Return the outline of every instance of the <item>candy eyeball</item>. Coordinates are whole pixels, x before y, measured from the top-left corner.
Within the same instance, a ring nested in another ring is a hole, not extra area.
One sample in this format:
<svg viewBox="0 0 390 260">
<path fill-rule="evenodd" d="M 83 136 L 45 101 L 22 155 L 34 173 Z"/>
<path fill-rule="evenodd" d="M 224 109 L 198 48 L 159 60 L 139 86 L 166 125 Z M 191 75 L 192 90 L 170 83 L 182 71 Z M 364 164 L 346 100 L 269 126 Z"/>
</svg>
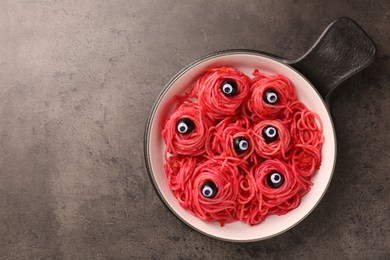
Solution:
<svg viewBox="0 0 390 260">
<path fill-rule="evenodd" d="M 215 182 L 209 181 L 208 181 L 204 183 L 201 188 L 201 194 L 206 198 L 214 198 L 216 195 L 218 191 L 218 189 L 214 183 Z"/>
<path fill-rule="evenodd" d="M 284 176 L 280 173 L 275 171 L 270 173 L 267 176 L 267 184 L 272 188 L 279 188 L 284 182 Z"/>
<path fill-rule="evenodd" d="M 237 137 L 233 139 L 234 145 L 234 147 L 235 151 L 239 154 L 243 153 L 247 151 L 249 147 L 249 143 L 248 142 L 244 137 Z"/>
<path fill-rule="evenodd" d="M 188 134 L 192 132 L 195 127 L 195 125 L 194 123 L 191 119 L 187 118 L 182 118 L 178 121 L 177 126 L 177 131 L 182 134 Z"/>
<path fill-rule="evenodd" d="M 273 89 L 269 89 L 265 91 L 263 95 L 263 99 L 265 103 L 273 105 L 274 104 L 278 103 L 279 99 L 278 93 Z"/>
<path fill-rule="evenodd" d="M 221 89 L 224 95 L 228 97 L 229 97 L 233 96 L 237 94 L 237 85 L 235 81 L 233 80 L 226 80 L 222 82 Z"/>
<path fill-rule="evenodd" d="M 269 126 L 264 127 L 262 131 L 262 135 L 264 139 L 267 144 L 272 142 L 276 140 L 278 137 L 278 132 L 276 128 L 272 126 L 269 125 Z"/>
</svg>

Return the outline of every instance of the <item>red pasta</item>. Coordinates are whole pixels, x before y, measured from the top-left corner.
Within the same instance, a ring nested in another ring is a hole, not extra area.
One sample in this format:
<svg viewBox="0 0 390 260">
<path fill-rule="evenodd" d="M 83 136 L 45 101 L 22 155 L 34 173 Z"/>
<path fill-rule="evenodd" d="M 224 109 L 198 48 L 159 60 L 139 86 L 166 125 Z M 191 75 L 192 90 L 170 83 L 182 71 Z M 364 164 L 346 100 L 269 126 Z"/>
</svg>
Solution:
<svg viewBox="0 0 390 260">
<path fill-rule="evenodd" d="M 250 97 L 249 101 L 247 103 L 247 107 L 249 114 L 252 113 L 251 118 L 255 121 L 267 119 L 277 119 L 282 111 L 288 106 L 290 102 L 296 100 L 296 94 L 295 89 L 287 78 L 282 75 L 268 76 L 262 73 L 257 70 L 252 74 L 256 77 L 252 81 Z"/>
<path fill-rule="evenodd" d="M 288 130 L 281 121 L 275 120 L 265 120 L 261 121 L 253 127 L 253 134 L 256 145 L 255 149 L 258 155 L 263 158 L 269 159 L 276 158 L 280 158 L 287 159 L 286 154 L 290 147 L 290 134 Z"/>
<path fill-rule="evenodd" d="M 172 156 L 168 157 L 166 162 L 164 166 L 164 170 L 168 179 L 169 187 L 175 196 L 178 200 L 181 206 L 185 208 L 190 204 L 192 200 L 191 193 L 187 193 L 183 192 L 185 189 L 186 185 L 191 185 L 189 180 L 192 176 L 191 174 L 194 170 L 197 164 L 202 161 L 203 158 L 199 157 L 176 155 L 178 156 Z"/>
<path fill-rule="evenodd" d="M 252 135 L 248 132 L 249 122 L 243 118 L 225 118 L 215 126 L 211 127 L 209 131 L 208 139 L 206 143 L 206 153 L 210 156 L 221 155 L 236 161 L 240 163 L 248 159 L 253 154 L 255 147 Z"/>
<path fill-rule="evenodd" d="M 294 114 L 293 119 L 291 125 L 290 132 L 296 141 L 297 142 L 304 144 L 312 145 L 317 147 L 322 145 L 323 141 L 322 128 L 322 123 L 318 115 L 311 111 L 307 109 L 302 109 L 304 110 L 298 112 Z"/>
<path fill-rule="evenodd" d="M 174 155 L 178 154 L 195 156 L 203 154 L 205 151 L 205 143 L 208 131 L 212 124 L 210 119 L 202 113 L 200 111 L 197 105 L 184 103 L 177 108 L 176 110 L 167 120 L 162 134 L 166 144 L 166 152 Z M 188 122 L 182 123 L 188 128 L 186 129 L 193 128 L 189 133 L 181 133 L 177 131 L 182 119 L 188 119 Z"/>
<path fill-rule="evenodd" d="M 168 180 L 169 187 L 181 206 L 196 216 L 206 221 L 218 221 L 222 226 L 233 221 L 242 221 L 252 225 L 259 224 L 270 215 L 282 215 L 299 206 L 301 199 L 310 189 L 313 184 L 311 178 L 321 166 L 321 151 L 324 140 L 321 120 L 317 114 L 310 110 L 296 97 L 295 88 L 287 78 L 282 75 L 269 76 L 255 69 L 252 80 L 235 68 L 227 67 L 209 69 L 186 94 L 176 97 L 176 109 L 166 120 L 162 135 L 166 144 L 164 170 Z"/>
<path fill-rule="evenodd" d="M 256 181 L 254 177 L 250 172 L 250 168 L 248 164 L 244 164 L 240 166 L 241 170 L 241 174 L 239 178 L 239 194 L 237 200 L 237 219 L 246 222 L 251 223 L 249 219 L 257 218 L 257 216 L 254 217 L 252 213 L 256 211 L 255 207 L 257 206 L 253 202 L 257 194 L 258 190 L 256 186 Z M 258 223 L 261 221 L 257 222 Z"/>
<path fill-rule="evenodd" d="M 179 200 L 180 205 L 188 210 L 203 220 L 216 220 L 223 224 L 233 222 L 236 218 L 236 202 L 239 192 L 239 178 L 240 174 L 238 168 L 230 162 L 221 158 L 215 158 L 203 161 L 194 167 L 193 160 L 188 159 L 178 167 L 185 166 L 187 172 L 176 168 L 176 174 L 170 174 L 169 182 L 170 187 L 173 187 L 174 194 Z M 168 172 L 175 172 L 175 171 L 171 165 Z M 177 160 L 172 158 L 170 161 Z M 181 182 L 177 183 L 178 178 Z"/>
<path fill-rule="evenodd" d="M 251 169 L 251 173 L 255 181 L 255 185 L 258 191 L 254 201 L 257 208 L 252 214 L 261 216 L 252 216 L 247 220 L 250 225 L 257 224 L 255 220 L 262 220 L 266 216 L 272 213 L 273 214 L 282 215 L 295 208 L 299 205 L 300 198 L 298 192 L 300 188 L 295 176 L 295 172 L 291 169 L 289 165 L 279 160 L 275 159 L 276 160 L 268 160 L 257 166 L 253 166 Z"/>
<path fill-rule="evenodd" d="M 319 169 L 321 162 L 320 148 L 310 145 L 300 144 L 296 144 L 293 150 L 291 157 L 291 166 L 295 173 L 296 171 L 297 181 L 301 184 L 300 195 L 302 196 L 308 192 L 312 184 L 310 180 L 315 171 Z"/>
<path fill-rule="evenodd" d="M 235 68 L 227 67 L 223 67 L 221 68 L 217 68 L 211 69 L 203 76 L 199 79 L 194 90 L 198 99 L 198 103 L 202 111 L 203 112 L 213 119 L 222 119 L 228 116 L 232 116 L 238 114 L 241 110 L 243 101 L 247 98 L 250 88 L 250 79 L 244 74 Z"/>
</svg>

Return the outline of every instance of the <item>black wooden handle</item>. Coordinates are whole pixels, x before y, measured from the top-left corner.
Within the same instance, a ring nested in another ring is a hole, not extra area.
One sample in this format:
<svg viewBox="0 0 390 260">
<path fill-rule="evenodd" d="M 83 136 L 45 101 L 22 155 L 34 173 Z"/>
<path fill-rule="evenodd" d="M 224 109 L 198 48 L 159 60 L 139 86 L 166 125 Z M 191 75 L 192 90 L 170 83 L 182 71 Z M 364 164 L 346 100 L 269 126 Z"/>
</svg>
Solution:
<svg viewBox="0 0 390 260">
<path fill-rule="evenodd" d="M 355 22 L 349 18 L 342 17 L 336 20 L 329 25 L 310 50 L 299 59 L 291 61 L 284 61 L 299 71 L 314 85 L 327 103 L 332 91 L 343 81 L 366 67 L 375 59 L 376 49 L 375 45 L 371 39 L 361 27 Z"/>
</svg>

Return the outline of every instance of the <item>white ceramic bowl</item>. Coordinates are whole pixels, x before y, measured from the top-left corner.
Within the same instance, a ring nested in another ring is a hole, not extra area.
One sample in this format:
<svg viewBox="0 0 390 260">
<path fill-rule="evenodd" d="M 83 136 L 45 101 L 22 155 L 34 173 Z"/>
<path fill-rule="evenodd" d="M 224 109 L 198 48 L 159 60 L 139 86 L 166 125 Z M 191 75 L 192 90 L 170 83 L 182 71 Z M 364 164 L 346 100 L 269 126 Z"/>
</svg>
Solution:
<svg viewBox="0 0 390 260">
<path fill-rule="evenodd" d="M 164 88 L 155 103 L 146 126 L 145 139 L 145 158 L 147 167 L 154 186 L 162 200 L 179 219 L 197 231 L 213 238 L 235 242 L 246 242 L 262 240 L 281 234 L 299 223 L 316 207 L 325 193 L 331 180 L 334 169 L 336 157 L 336 139 L 332 119 L 323 99 L 312 84 L 306 78 L 293 68 L 280 62 L 276 59 L 260 53 L 249 51 L 228 51 L 212 55 L 195 62 L 188 66 L 176 75 Z M 165 143 L 162 137 L 163 124 L 174 108 L 175 103 L 173 97 L 184 93 L 209 67 L 231 66 L 238 69 L 251 77 L 254 69 L 258 69 L 263 72 L 271 74 L 281 74 L 289 78 L 295 87 L 298 98 L 310 109 L 319 115 L 323 123 L 323 132 L 325 139 L 322 150 L 322 161 L 321 166 L 312 179 L 313 185 L 310 191 L 302 198 L 299 206 L 295 209 L 282 216 L 270 215 L 267 219 L 254 227 L 240 221 L 234 222 L 221 227 L 218 222 L 206 222 L 193 215 L 181 207 L 169 188 L 166 176 L 163 168 Z"/>
</svg>

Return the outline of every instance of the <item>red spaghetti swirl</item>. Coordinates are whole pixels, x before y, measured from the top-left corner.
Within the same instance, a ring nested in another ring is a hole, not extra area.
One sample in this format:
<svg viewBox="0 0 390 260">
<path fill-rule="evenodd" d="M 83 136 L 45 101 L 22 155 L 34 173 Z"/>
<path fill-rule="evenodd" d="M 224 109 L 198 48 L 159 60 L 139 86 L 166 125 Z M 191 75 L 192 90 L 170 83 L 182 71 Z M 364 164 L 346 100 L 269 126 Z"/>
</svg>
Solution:
<svg viewBox="0 0 390 260">
<path fill-rule="evenodd" d="M 257 153 L 260 157 L 268 159 L 277 158 L 282 158 L 286 159 L 286 154 L 290 147 L 290 135 L 288 129 L 278 120 L 265 120 L 260 122 L 253 127 L 253 137 L 255 144 L 255 149 Z M 263 132 L 265 128 L 270 126 L 276 128 L 277 132 L 277 136 L 276 140 L 271 142 L 267 142 L 264 136 Z"/>
<path fill-rule="evenodd" d="M 257 211 L 255 213 L 258 217 L 251 216 L 249 220 L 249 224 L 257 224 L 255 220 L 262 220 L 263 216 L 271 214 L 282 215 L 295 208 L 299 205 L 300 199 L 298 194 L 299 186 L 297 183 L 295 174 L 288 164 L 276 159 L 272 160 L 267 160 L 258 166 L 254 166 L 251 170 L 255 180 L 258 192 L 256 198 Z M 284 180 L 280 187 L 274 188 L 270 185 L 269 177 L 275 172 L 280 174 L 283 176 Z"/>
<path fill-rule="evenodd" d="M 250 173 L 250 169 L 248 165 L 243 165 L 239 168 L 241 168 L 241 174 L 239 178 L 239 194 L 237 200 L 237 219 L 243 221 L 247 222 L 251 215 L 254 210 L 252 201 L 253 201 L 258 191 L 255 184 L 256 182 L 254 178 L 253 174 Z"/>
<path fill-rule="evenodd" d="M 299 192 L 301 197 L 302 196 L 307 193 L 312 185 L 311 178 L 315 171 L 319 169 L 321 162 L 320 147 L 316 147 L 311 145 L 297 144 L 292 151 L 291 166 L 297 177 L 297 180 L 300 184 L 301 188 Z"/>
<path fill-rule="evenodd" d="M 315 170 L 318 170 L 321 164 L 321 159 L 320 150 L 316 147 L 311 145 L 307 145 L 297 144 L 294 148 L 292 154 L 292 166 L 294 170 L 299 171 L 302 176 L 307 177 L 311 177 Z"/>
<path fill-rule="evenodd" d="M 312 145 L 318 147 L 322 145 L 324 139 L 322 134 L 323 130 L 322 122 L 317 114 L 306 108 L 294 114 L 291 124 L 290 131 L 291 135 L 295 139 L 297 143 Z"/>
<path fill-rule="evenodd" d="M 188 194 L 187 197 L 192 197 L 192 201 L 188 208 L 192 213 L 204 220 L 216 220 L 223 224 L 231 222 L 236 219 L 236 202 L 239 192 L 238 181 L 239 183 L 239 172 L 238 168 L 228 161 L 221 159 L 214 158 L 197 165 L 192 175 L 189 179 L 184 192 Z M 207 198 L 202 193 L 202 186 L 210 182 L 212 182 L 218 190 L 214 198 Z"/>
<path fill-rule="evenodd" d="M 250 98 L 247 104 L 247 108 L 250 113 L 254 113 L 251 119 L 256 120 L 255 116 L 263 120 L 266 119 L 276 119 L 291 101 L 294 101 L 296 98 L 296 94 L 295 89 L 287 78 L 282 75 L 269 76 L 262 73 L 257 70 L 252 74 L 256 77 L 252 81 Z M 265 97 L 268 91 L 274 91 L 277 95 L 277 100 L 272 104 L 267 103 Z"/>
<path fill-rule="evenodd" d="M 294 118 L 294 114 L 295 114 L 304 110 L 307 109 L 305 105 L 300 101 L 298 100 L 296 100 L 289 103 L 282 112 L 280 116 L 281 119 L 285 125 L 291 125 L 292 122 Z"/>
<path fill-rule="evenodd" d="M 165 141 L 166 145 L 166 152 L 174 155 L 179 154 L 197 156 L 203 154 L 205 151 L 205 143 L 208 131 L 212 124 L 210 119 L 206 116 L 201 113 L 197 105 L 184 103 L 178 107 L 176 111 L 167 119 L 162 135 Z M 178 121 L 183 118 L 189 118 L 194 123 L 195 127 L 191 133 L 187 134 L 182 134 L 177 131 Z"/>
<path fill-rule="evenodd" d="M 166 174 L 168 181 L 169 187 L 179 202 L 180 205 L 185 208 L 191 205 L 192 200 L 191 193 L 184 193 L 186 185 L 190 185 L 189 180 L 193 173 L 197 163 L 200 161 L 199 158 L 195 157 L 176 155 L 178 156 L 170 156 L 164 166 L 164 170 Z"/>
<path fill-rule="evenodd" d="M 231 118 L 226 118 L 219 123 L 215 126 L 210 129 L 208 137 L 208 141 L 206 143 L 206 151 L 209 156 L 220 155 L 234 159 L 238 159 L 239 164 L 243 162 L 253 154 L 254 150 L 254 143 L 253 139 L 251 135 L 246 128 L 248 126 L 248 122 L 246 120 L 238 118 L 237 119 Z M 240 140 L 246 144 L 245 149 L 240 149 L 239 144 Z"/>
<path fill-rule="evenodd" d="M 210 69 L 207 73 L 198 80 L 195 88 L 198 98 L 198 103 L 203 113 L 207 113 L 212 119 L 221 119 L 227 116 L 232 116 L 238 114 L 241 110 L 241 106 L 243 102 L 248 96 L 250 88 L 250 79 L 244 74 L 235 68 L 226 67 Z M 222 89 L 224 82 L 229 82 L 232 81 L 236 86 L 236 94 L 229 96 L 223 93 Z"/>
</svg>

